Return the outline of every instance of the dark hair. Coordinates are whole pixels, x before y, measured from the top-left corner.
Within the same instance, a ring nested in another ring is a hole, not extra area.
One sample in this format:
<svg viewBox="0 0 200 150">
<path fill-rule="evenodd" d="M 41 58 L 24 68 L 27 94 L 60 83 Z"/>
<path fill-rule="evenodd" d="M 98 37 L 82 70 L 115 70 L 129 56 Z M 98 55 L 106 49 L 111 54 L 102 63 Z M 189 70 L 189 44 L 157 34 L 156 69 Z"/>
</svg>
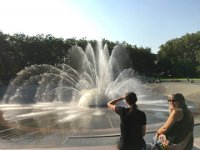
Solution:
<svg viewBox="0 0 200 150">
<path fill-rule="evenodd" d="M 188 110 L 187 105 L 186 105 L 184 96 L 180 93 L 175 93 L 174 95 L 173 93 L 172 99 L 177 102 L 179 102 L 179 106 L 183 111 L 187 111 Z"/>
<path fill-rule="evenodd" d="M 128 94 L 127 92 L 125 97 L 126 101 L 130 106 L 137 107 L 136 103 L 137 101 L 137 97 L 135 93 L 133 92 L 128 92 Z"/>
<path fill-rule="evenodd" d="M 172 99 L 173 97 L 173 100 L 179 103 L 179 107 L 182 109 L 184 116 L 184 117 L 188 123 L 189 121 L 191 125 L 187 127 L 189 130 L 190 131 L 194 132 L 193 131 L 194 122 L 193 117 L 191 113 L 186 104 L 184 96 L 180 93 L 174 93 Z M 185 132 L 185 136 L 186 135 L 188 130 L 186 130 L 182 132 Z"/>
<path fill-rule="evenodd" d="M 184 114 L 188 119 L 192 117 L 190 112 L 186 104 L 184 96 L 180 93 L 176 93 L 172 95 L 174 96 L 172 97 L 174 101 L 178 102 L 179 103 L 179 107 L 182 109 Z"/>
</svg>

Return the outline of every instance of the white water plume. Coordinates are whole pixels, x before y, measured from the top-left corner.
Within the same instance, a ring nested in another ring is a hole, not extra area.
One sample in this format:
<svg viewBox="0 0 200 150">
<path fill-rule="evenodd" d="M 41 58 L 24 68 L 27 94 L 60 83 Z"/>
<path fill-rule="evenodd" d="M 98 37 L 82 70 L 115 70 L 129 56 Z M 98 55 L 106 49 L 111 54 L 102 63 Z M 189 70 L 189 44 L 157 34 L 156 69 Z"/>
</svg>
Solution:
<svg viewBox="0 0 200 150">
<path fill-rule="evenodd" d="M 27 67 L 23 70 L 18 73 L 16 78 L 11 82 L 5 95 L 4 94 L 3 103 L 9 103 L 32 104 L 44 102 L 71 102 L 76 103 L 80 106 L 97 106 L 106 105 L 107 101 L 112 98 L 122 95 L 129 91 L 133 91 L 138 94 L 141 94 L 142 88 L 140 83 L 134 76 L 134 71 L 130 67 L 131 61 L 127 52 L 123 47 L 119 45 L 115 46 L 113 50 L 111 55 L 109 55 L 109 51 L 106 44 L 103 48 L 100 43 L 95 50 L 89 43 L 85 51 L 81 48 L 77 46 L 73 46 L 68 52 L 68 56 L 66 59 L 69 64 L 59 64 L 55 66 L 47 65 L 46 64 L 40 65 L 34 65 Z"/>
</svg>

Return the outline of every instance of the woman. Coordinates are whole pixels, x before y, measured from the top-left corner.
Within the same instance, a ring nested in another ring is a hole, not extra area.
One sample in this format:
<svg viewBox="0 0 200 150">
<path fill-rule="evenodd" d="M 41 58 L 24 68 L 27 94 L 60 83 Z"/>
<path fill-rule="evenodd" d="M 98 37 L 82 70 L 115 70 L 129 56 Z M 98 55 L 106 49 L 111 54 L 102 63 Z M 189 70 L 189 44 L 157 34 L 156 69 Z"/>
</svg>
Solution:
<svg viewBox="0 0 200 150">
<path fill-rule="evenodd" d="M 145 136 L 146 130 L 146 117 L 145 113 L 139 110 L 138 109 L 136 104 L 137 100 L 137 98 L 136 94 L 132 92 L 127 92 L 126 95 L 110 101 L 110 102 L 107 103 L 107 105 L 110 109 L 115 111 L 120 117 L 120 122 L 121 120 L 120 127 L 121 133 L 119 142 L 118 147 L 119 150 L 142 150 L 146 148 L 146 144 L 143 138 Z M 118 102 L 123 100 L 124 99 L 125 99 L 129 107 L 125 108 L 126 107 L 118 106 L 117 104 Z"/>
<path fill-rule="evenodd" d="M 171 143 L 172 146 L 171 147 L 175 149 L 191 150 L 193 146 L 193 131 L 194 121 L 192 116 L 186 105 L 184 96 L 182 94 L 178 93 L 174 94 L 169 95 L 168 99 L 169 105 L 169 116 L 167 120 L 163 126 L 159 129 L 157 131 L 157 137 L 162 134 L 166 135 L 167 140 Z"/>
</svg>

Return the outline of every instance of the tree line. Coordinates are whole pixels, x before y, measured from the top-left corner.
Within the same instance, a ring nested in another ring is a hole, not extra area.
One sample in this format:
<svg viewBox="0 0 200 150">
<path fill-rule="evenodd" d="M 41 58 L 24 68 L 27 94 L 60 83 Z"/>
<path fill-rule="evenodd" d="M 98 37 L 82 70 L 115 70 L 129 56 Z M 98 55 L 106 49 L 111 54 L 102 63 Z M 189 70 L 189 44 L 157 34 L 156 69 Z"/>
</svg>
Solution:
<svg viewBox="0 0 200 150">
<path fill-rule="evenodd" d="M 198 31 L 198 32 L 190 34 L 185 35 L 180 38 L 173 39 L 168 41 L 164 44 L 161 45 L 157 57 L 158 60 L 157 65 L 157 72 L 161 74 L 163 76 L 186 77 L 200 77 L 200 31 Z"/>
<path fill-rule="evenodd" d="M 80 39 L 72 38 L 66 39 L 60 38 L 56 38 L 50 34 L 48 35 L 39 34 L 35 36 L 30 36 L 23 34 L 17 34 L 11 35 L 0 32 L 0 81 L 6 80 L 10 80 L 11 78 L 15 77 L 18 72 L 28 66 L 36 64 L 45 64 L 54 65 L 62 63 L 66 63 L 66 59 L 68 54 L 68 51 L 73 45 L 77 45 L 84 49 L 85 49 L 89 42 L 95 50 L 97 40 L 88 40 L 84 38 Z M 142 75 L 157 77 L 158 76 L 167 76 L 171 75 L 175 77 L 184 77 L 188 76 L 193 77 L 200 77 L 200 32 L 196 32 L 198 33 L 187 34 L 180 38 L 175 39 L 167 41 L 166 43 L 160 46 L 160 49 L 157 54 L 152 53 L 150 48 L 137 47 L 136 45 L 132 45 L 125 42 L 114 42 L 104 39 L 102 41 L 103 45 L 106 43 L 111 54 L 113 48 L 117 44 L 121 45 L 128 50 L 132 61 L 132 68 Z"/>
</svg>

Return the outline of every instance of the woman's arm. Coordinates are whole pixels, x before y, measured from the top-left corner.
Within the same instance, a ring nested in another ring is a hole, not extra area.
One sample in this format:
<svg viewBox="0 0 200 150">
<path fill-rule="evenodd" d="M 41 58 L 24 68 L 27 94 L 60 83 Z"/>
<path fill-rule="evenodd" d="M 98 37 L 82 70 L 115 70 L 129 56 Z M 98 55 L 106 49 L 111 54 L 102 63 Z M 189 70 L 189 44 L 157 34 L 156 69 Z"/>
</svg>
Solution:
<svg viewBox="0 0 200 150">
<path fill-rule="evenodd" d="M 124 97 L 126 96 L 123 96 L 116 99 L 112 100 L 111 101 L 107 103 L 108 108 L 112 109 L 110 110 L 115 110 L 116 104 L 118 102 L 126 98 Z"/>
<path fill-rule="evenodd" d="M 181 114 L 180 111 L 174 109 L 171 113 L 164 125 L 160 128 L 158 129 L 156 135 L 157 133 L 157 136 L 161 134 L 165 134 L 168 129 L 179 119 Z"/>
</svg>

